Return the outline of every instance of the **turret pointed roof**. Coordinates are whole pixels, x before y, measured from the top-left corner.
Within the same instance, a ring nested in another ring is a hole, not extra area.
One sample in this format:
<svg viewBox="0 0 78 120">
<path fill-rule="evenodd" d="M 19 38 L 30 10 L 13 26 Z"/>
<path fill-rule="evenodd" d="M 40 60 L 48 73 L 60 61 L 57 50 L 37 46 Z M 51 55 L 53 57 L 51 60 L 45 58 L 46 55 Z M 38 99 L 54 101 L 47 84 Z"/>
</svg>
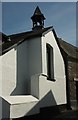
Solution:
<svg viewBox="0 0 78 120">
<path fill-rule="evenodd" d="M 37 6 L 33 15 L 31 18 L 31 19 L 35 19 L 34 18 L 39 16 L 42 17 L 43 20 L 45 20 L 45 18 L 41 11 L 39 7 Z"/>
<path fill-rule="evenodd" d="M 42 15 L 41 11 L 38 6 L 37 6 L 35 10 L 34 15 Z"/>
</svg>

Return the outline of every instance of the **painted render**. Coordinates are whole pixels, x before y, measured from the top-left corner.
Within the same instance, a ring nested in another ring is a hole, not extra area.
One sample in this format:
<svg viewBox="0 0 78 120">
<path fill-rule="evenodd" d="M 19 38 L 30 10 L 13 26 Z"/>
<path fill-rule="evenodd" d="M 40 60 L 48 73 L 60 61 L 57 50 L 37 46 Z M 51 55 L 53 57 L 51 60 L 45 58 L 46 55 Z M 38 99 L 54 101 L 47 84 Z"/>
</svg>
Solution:
<svg viewBox="0 0 78 120">
<path fill-rule="evenodd" d="M 9 110 L 10 108 L 10 113 L 6 113 L 10 115 L 9 116 L 4 112 L 5 113 L 3 117 L 6 118 L 10 117 L 11 118 L 16 118 L 21 117 L 27 115 L 34 114 L 38 113 L 40 108 L 50 106 L 58 105 L 62 104 L 66 104 L 66 83 L 65 70 L 63 58 L 60 51 L 54 36 L 52 31 L 51 29 L 46 33 L 44 32 L 42 36 L 43 37 L 38 37 L 27 40 L 23 42 L 19 45 L 9 51 L 0 57 L 0 62 L 2 58 L 2 82 L 1 80 L 2 86 L 2 93 L 1 95 L 3 99 L 1 100 L 5 101 L 3 103 L 7 102 L 8 105 L 6 105 Z M 54 65 L 54 77 L 55 81 L 47 80 L 47 72 L 46 53 L 46 43 L 48 43 L 53 47 Z M 13 103 L 11 103 L 11 99 L 13 99 Z M 35 112 L 33 112 L 33 110 L 35 107 Z M 60 96 L 61 94 L 61 98 L 60 100 Z M 17 103 L 15 102 L 16 100 L 17 102 Z M 25 105 L 22 104 L 24 103 Z M 31 103 L 32 101 L 32 105 Z M 18 103 L 18 107 L 17 105 Z"/>
<path fill-rule="evenodd" d="M 0 60 L 2 63 L 2 79 L 0 79 L 0 83 L 2 83 L 2 90 L 0 87 L 1 90 L 0 91 L 2 91 L 1 96 L 8 96 L 6 95 L 10 96 L 11 92 L 15 89 L 16 85 L 16 51 L 14 48 L 2 56 L 0 56 Z"/>
<path fill-rule="evenodd" d="M 37 74 L 39 75 L 33 75 L 31 81 L 31 87 L 32 85 L 31 93 L 33 90 L 33 93 L 32 94 L 38 98 L 42 99 L 47 92 L 48 94 L 49 90 L 53 95 L 55 99 L 57 105 L 62 104 L 66 104 L 66 80 L 65 71 L 63 58 L 61 54 L 58 46 L 55 39 L 53 34 L 52 31 L 49 31 L 47 34 L 43 33 L 46 34 L 42 36 L 41 41 L 42 61 L 42 71 L 41 75 Z M 54 79 L 56 80 L 55 82 L 48 80 L 47 79 L 47 67 L 46 60 L 47 62 L 46 57 L 46 43 L 48 43 L 53 47 L 54 53 Z M 53 105 L 52 103 L 50 104 L 49 102 L 50 106 Z M 61 94 L 61 100 L 60 98 L 59 94 L 60 96 Z M 45 77 L 42 75 L 46 75 Z M 45 105 L 46 107 L 46 104 Z"/>
</svg>

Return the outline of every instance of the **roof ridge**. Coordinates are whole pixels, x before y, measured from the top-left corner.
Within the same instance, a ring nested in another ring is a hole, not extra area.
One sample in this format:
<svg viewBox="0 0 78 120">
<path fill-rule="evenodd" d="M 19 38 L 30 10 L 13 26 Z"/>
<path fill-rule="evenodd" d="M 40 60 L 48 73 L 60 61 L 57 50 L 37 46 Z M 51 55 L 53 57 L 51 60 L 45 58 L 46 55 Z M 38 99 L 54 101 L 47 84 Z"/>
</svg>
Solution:
<svg viewBox="0 0 78 120">
<path fill-rule="evenodd" d="M 21 32 L 10 34 L 9 33 L 8 37 L 16 35 L 28 33 L 32 32 L 33 31 L 28 31 L 26 32 Z"/>
</svg>

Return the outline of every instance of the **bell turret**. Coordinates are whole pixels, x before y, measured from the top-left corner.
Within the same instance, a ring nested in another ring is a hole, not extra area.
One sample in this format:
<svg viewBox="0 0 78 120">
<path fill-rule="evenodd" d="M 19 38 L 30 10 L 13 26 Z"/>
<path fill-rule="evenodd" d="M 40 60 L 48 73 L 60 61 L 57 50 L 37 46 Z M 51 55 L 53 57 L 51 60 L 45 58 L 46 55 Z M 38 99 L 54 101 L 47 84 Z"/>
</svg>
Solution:
<svg viewBox="0 0 78 120">
<path fill-rule="evenodd" d="M 44 22 L 45 18 L 43 14 L 41 12 L 38 6 L 37 6 L 33 15 L 31 18 L 33 23 L 33 28 L 31 29 L 40 29 L 44 28 Z"/>
</svg>

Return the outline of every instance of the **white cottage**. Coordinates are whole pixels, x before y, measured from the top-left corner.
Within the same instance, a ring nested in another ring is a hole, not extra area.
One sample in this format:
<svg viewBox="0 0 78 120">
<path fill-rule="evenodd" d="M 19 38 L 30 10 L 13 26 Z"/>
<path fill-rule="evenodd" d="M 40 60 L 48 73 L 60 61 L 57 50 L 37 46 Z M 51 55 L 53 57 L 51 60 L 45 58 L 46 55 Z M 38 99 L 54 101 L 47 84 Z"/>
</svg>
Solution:
<svg viewBox="0 0 78 120">
<path fill-rule="evenodd" d="M 44 28 L 44 22 L 45 18 L 38 6 L 35 11 L 33 16 L 31 18 L 33 22 L 33 26 L 32 31 L 21 33 L 15 34 L 8 36 L 2 34 L 2 44 L 1 42 L 2 48 L 2 52 L 0 56 L 0 107 L 2 104 L 2 113 L 0 109 L 0 118 L 18 118 L 31 115 L 39 114 L 41 109 L 44 108 L 48 108 L 50 107 L 66 105 L 67 104 L 66 93 L 66 80 L 65 65 L 64 60 L 58 41 L 57 36 L 53 27 Z"/>
</svg>

